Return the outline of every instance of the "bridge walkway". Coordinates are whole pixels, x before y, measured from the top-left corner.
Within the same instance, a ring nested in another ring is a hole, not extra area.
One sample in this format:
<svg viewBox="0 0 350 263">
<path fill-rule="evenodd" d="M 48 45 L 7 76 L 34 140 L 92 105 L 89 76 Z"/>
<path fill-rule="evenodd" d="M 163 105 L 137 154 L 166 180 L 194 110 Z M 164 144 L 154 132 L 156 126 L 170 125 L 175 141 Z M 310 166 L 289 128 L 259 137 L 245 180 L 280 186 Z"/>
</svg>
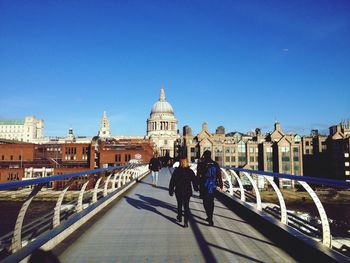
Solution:
<svg viewBox="0 0 350 263">
<path fill-rule="evenodd" d="M 168 168 L 162 168 L 159 177 L 159 186 L 155 188 L 151 186 L 151 176 L 149 175 L 128 192 L 110 207 L 85 225 L 71 237 L 59 246 L 53 251 L 59 255 L 60 262 L 168 262 L 296 262 L 296 260 L 284 251 L 278 245 L 267 238 L 218 201 L 215 202 L 214 219 L 215 227 L 209 227 L 205 221 L 206 217 L 202 203 L 197 192 L 191 199 L 190 206 L 193 216 L 190 220 L 189 228 L 182 228 L 183 224 L 176 222 L 176 198 L 168 196 L 168 186 L 171 174 Z"/>
</svg>

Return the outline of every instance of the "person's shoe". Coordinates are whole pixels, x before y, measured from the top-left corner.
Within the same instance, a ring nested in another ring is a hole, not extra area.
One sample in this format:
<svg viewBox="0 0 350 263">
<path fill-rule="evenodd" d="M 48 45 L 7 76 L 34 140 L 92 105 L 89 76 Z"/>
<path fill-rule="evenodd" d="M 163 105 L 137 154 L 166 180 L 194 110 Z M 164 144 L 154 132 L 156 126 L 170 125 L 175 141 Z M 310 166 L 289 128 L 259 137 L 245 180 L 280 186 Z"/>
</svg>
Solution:
<svg viewBox="0 0 350 263">
<path fill-rule="evenodd" d="M 209 218 L 206 218 L 205 221 L 209 222 Z"/>
<path fill-rule="evenodd" d="M 184 223 L 184 228 L 188 228 L 188 223 Z"/>
<path fill-rule="evenodd" d="M 177 222 L 181 222 L 182 221 L 182 217 L 178 216 L 177 217 Z"/>
<path fill-rule="evenodd" d="M 214 225 L 213 221 L 208 221 L 208 225 L 210 226 L 214 226 Z"/>
</svg>

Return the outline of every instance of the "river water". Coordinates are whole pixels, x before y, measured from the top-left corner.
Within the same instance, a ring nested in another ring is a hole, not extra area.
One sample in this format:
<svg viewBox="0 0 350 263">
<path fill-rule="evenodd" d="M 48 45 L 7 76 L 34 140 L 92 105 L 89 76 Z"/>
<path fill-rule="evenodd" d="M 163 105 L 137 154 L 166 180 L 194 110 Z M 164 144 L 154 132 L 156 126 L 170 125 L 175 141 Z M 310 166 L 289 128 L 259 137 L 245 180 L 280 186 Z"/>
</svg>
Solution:
<svg viewBox="0 0 350 263">
<path fill-rule="evenodd" d="M 0 201 L 0 237 L 14 229 L 15 222 L 22 204 L 24 202 L 14 201 Z M 24 219 L 24 225 L 53 210 L 54 206 L 55 206 L 55 202 L 47 201 L 33 201 L 30 205 L 27 211 L 26 215 Z"/>
</svg>

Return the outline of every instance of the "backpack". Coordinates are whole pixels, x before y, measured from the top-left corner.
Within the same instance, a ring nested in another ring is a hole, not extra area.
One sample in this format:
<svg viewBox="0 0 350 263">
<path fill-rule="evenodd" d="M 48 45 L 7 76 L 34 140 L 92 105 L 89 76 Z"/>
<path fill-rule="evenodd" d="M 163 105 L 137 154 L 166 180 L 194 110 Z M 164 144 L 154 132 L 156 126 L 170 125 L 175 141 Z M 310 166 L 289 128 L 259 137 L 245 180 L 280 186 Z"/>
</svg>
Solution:
<svg viewBox="0 0 350 263">
<path fill-rule="evenodd" d="M 204 185 L 206 189 L 207 189 L 209 194 L 213 194 L 215 192 L 216 186 L 217 168 L 215 164 L 213 163 L 209 163 L 207 166 L 205 176 L 205 181 Z"/>
</svg>

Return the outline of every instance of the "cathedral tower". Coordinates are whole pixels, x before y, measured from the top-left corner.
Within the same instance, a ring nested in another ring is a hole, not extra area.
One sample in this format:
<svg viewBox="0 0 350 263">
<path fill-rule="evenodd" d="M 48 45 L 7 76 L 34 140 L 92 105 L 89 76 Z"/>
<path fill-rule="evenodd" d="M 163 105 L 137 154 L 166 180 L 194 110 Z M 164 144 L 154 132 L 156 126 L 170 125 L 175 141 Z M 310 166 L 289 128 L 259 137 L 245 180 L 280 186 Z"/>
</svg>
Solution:
<svg viewBox="0 0 350 263">
<path fill-rule="evenodd" d="M 155 143 L 157 153 L 161 156 L 166 156 L 168 153 L 170 157 L 174 157 L 174 148 L 175 142 L 177 138 L 177 124 L 178 122 L 174 115 L 173 109 L 170 103 L 166 101 L 164 89 L 164 85 L 161 86 L 159 100 L 154 104 L 151 111 L 150 116 L 147 120 L 147 137 Z"/>
</svg>

